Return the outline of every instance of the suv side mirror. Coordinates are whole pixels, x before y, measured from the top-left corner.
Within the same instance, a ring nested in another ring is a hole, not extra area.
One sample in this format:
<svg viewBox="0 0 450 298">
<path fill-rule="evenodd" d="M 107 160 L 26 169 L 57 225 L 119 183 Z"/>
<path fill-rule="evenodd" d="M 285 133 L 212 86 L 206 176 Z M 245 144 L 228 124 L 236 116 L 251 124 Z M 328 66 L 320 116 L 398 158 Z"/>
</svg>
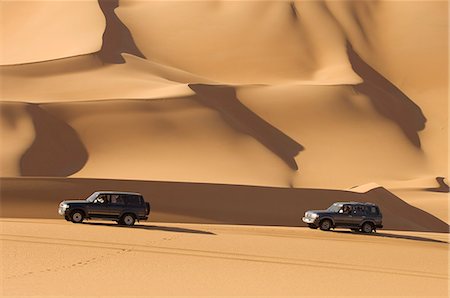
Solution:
<svg viewBox="0 0 450 298">
<path fill-rule="evenodd" d="M 343 210 L 341 209 L 337 212 L 339 213 L 343 213 Z"/>
</svg>

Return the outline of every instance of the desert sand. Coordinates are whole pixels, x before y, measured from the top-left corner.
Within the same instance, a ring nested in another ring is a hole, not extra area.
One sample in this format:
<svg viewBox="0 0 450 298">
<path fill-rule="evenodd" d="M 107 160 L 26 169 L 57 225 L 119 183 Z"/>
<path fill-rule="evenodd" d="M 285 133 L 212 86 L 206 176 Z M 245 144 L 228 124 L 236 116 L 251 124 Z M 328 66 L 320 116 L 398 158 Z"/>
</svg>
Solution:
<svg viewBox="0 0 450 298">
<path fill-rule="evenodd" d="M 3 264 L 2 268 L 3 290 L 6 295 L 81 295 L 104 296 L 111 295 L 128 296 L 187 295 L 191 296 L 246 295 L 271 296 L 299 295 L 304 296 L 343 296 L 370 292 L 371 296 L 443 296 L 447 295 L 448 275 L 448 240 L 446 234 L 385 231 L 376 235 L 359 235 L 347 232 L 324 232 L 301 228 L 223 225 L 203 225 L 164 223 L 140 225 L 135 228 L 122 228 L 102 222 L 94 222 L 78 225 L 59 220 L 31 220 L 2 218 L 0 222 Z"/>
<path fill-rule="evenodd" d="M 448 295 L 449 170 L 448 145 L 448 1 L 362 1 L 148 1 L 125 0 L 45 1 L 0 1 L 0 209 L 2 241 L 2 295 L 77 295 L 79 290 L 65 280 L 81 281 L 95 295 L 117 293 L 121 295 L 358 295 L 370 288 L 374 295 Z M 60 200 L 81 199 L 98 190 L 140 191 L 153 206 L 150 220 L 134 230 L 101 224 L 72 225 L 59 218 L 56 209 Z M 371 201 L 381 206 L 386 230 L 373 236 L 306 230 L 300 218 L 307 209 L 325 209 L 334 201 Z M 138 281 L 143 287 L 137 290 L 130 281 Z M 127 272 L 115 271 L 118 266 Z"/>
</svg>

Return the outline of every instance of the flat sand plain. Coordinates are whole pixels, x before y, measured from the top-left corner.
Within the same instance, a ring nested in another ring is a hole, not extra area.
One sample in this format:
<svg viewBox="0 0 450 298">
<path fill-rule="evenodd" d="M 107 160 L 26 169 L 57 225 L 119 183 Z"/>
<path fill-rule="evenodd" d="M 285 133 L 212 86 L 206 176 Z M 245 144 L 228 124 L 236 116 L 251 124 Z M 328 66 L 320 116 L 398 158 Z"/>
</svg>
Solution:
<svg viewBox="0 0 450 298">
<path fill-rule="evenodd" d="M 268 296 L 351 296 L 366 293 L 371 296 L 393 296 L 419 295 L 431 297 L 448 295 L 448 234 L 411 232 L 383 231 L 372 235 L 356 234 L 345 231 L 325 232 L 306 228 L 164 223 L 143 222 L 132 228 L 119 227 L 102 221 L 74 224 L 63 220 L 41 219 L 19 219 L 1 218 L 0 223 L 1 230 L 2 296 L 23 295 L 134 296 L 182 295 L 191 296 L 249 295 Z"/>
</svg>

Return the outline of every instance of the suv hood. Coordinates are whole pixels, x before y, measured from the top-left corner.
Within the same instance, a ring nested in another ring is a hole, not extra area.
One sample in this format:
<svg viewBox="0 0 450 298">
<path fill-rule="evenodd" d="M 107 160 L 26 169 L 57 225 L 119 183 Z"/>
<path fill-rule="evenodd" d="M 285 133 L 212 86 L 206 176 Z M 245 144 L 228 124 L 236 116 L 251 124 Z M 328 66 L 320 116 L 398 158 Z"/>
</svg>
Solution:
<svg viewBox="0 0 450 298">
<path fill-rule="evenodd" d="M 309 210 L 305 212 L 307 213 L 314 214 L 323 215 L 330 214 L 334 214 L 334 212 L 330 212 L 326 210 Z"/>
<path fill-rule="evenodd" d="M 86 204 L 91 203 L 85 200 L 64 200 L 66 201 L 62 201 L 61 203 L 72 204 Z"/>
</svg>

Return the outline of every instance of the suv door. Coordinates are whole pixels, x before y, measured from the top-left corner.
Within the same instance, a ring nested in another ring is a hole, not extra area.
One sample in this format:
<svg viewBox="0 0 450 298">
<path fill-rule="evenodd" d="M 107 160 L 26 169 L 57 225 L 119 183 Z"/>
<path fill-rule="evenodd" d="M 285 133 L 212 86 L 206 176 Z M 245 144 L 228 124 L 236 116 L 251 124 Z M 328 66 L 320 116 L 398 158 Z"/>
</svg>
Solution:
<svg viewBox="0 0 450 298">
<path fill-rule="evenodd" d="M 350 224 L 353 226 L 355 226 L 359 227 L 366 218 L 366 214 L 364 206 L 360 205 L 357 205 L 353 206 L 352 216 L 350 220 Z"/>
<path fill-rule="evenodd" d="M 333 217 L 334 217 L 335 225 L 338 226 L 347 226 L 351 224 L 349 224 L 352 220 L 352 206 L 348 204 L 344 204 L 340 210 L 336 213 L 335 213 Z"/>
<path fill-rule="evenodd" d="M 110 199 L 107 210 L 107 216 L 110 218 L 118 218 L 122 213 L 123 208 L 124 210 L 125 204 L 124 195 L 120 194 L 110 194 Z"/>
<path fill-rule="evenodd" d="M 108 195 L 104 194 L 99 194 L 97 197 L 93 202 L 88 205 L 88 212 L 90 217 L 94 217 L 101 218 L 105 216 L 105 208 L 107 204 L 108 198 L 109 200 Z"/>
</svg>

